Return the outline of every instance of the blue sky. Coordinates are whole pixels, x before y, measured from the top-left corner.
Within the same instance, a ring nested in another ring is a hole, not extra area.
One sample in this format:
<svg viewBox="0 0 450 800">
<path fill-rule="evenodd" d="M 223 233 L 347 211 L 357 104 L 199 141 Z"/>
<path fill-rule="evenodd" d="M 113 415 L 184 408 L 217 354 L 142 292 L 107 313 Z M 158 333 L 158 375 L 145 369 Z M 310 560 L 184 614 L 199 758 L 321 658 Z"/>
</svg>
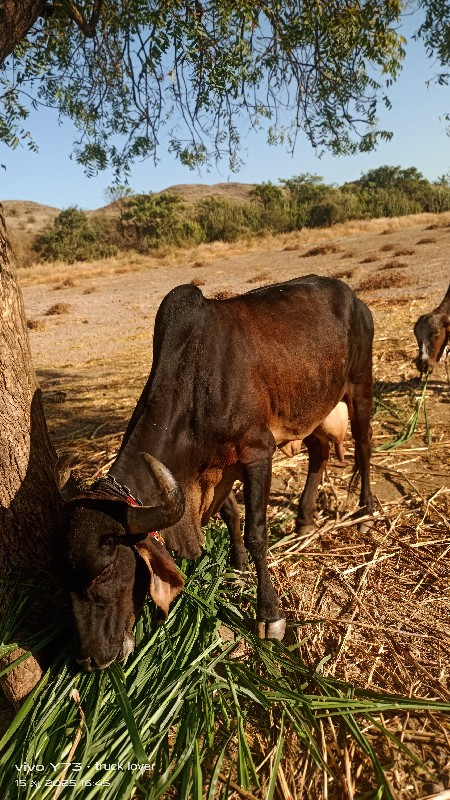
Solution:
<svg viewBox="0 0 450 800">
<path fill-rule="evenodd" d="M 230 181 L 254 183 L 291 177 L 306 172 L 319 174 L 329 183 L 341 184 L 348 180 L 354 180 L 369 169 L 386 164 L 403 167 L 416 166 L 430 181 L 450 172 L 450 138 L 447 131 L 449 124 L 442 118 L 450 109 L 450 93 L 448 87 L 426 86 L 426 82 L 438 71 L 438 67 L 427 59 L 423 46 L 408 37 L 407 52 L 401 77 L 389 91 L 393 109 L 380 113 L 380 125 L 395 134 L 389 143 L 381 143 L 373 153 L 339 158 L 328 154 L 318 158 L 305 138 L 300 137 L 293 157 L 281 148 L 267 145 L 264 132 L 250 134 L 243 141 L 242 155 L 246 165 L 237 173 L 231 173 L 225 162 L 215 168 L 199 173 L 182 166 L 161 149 L 160 162 L 155 166 L 151 160 L 136 164 L 130 178 L 130 185 L 135 192 L 157 191 L 179 183 L 212 183 Z M 36 155 L 21 147 L 12 152 L 0 146 L 0 163 L 5 164 L 6 170 L 0 169 L 0 200 L 31 200 L 60 208 L 76 205 L 84 209 L 94 209 L 106 204 L 104 191 L 112 181 L 112 174 L 104 172 L 93 178 L 87 178 L 80 166 L 70 158 L 75 133 L 69 121 L 59 126 L 55 112 L 43 110 L 32 113 L 27 124 L 40 148 Z"/>
</svg>

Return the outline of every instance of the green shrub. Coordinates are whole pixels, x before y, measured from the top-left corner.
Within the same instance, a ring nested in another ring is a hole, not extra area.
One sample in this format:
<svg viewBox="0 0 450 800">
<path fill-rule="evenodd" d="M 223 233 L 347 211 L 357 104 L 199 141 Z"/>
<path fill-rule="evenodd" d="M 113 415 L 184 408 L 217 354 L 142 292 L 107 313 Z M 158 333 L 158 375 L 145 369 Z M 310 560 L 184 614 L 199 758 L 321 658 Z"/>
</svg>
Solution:
<svg viewBox="0 0 450 800">
<path fill-rule="evenodd" d="M 53 261 L 61 260 L 71 264 L 77 261 L 90 261 L 108 257 L 116 254 L 118 248 L 104 241 L 104 232 L 101 224 L 89 221 L 85 214 L 74 206 L 62 211 L 55 219 L 52 229 L 40 236 L 37 241 L 36 247 L 44 260 Z"/>
<path fill-rule="evenodd" d="M 260 220 L 259 229 L 274 233 L 282 233 L 294 230 L 295 224 L 289 194 L 286 190 L 267 181 L 266 183 L 256 185 L 250 194 L 254 202 L 253 207 L 258 214 Z"/>
<path fill-rule="evenodd" d="M 242 236 L 252 234 L 261 229 L 260 211 L 251 204 L 231 202 L 225 199 L 213 196 L 196 203 L 195 212 L 197 222 L 204 233 L 205 240 L 209 242 L 216 241 L 233 242 Z"/>
<path fill-rule="evenodd" d="M 390 189 L 378 188 L 365 192 L 365 207 L 370 218 L 402 216 L 406 215 L 419 213 L 424 210 L 420 202 L 415 198 L 410 196 L 403 191 L 392 188 Z"/>
<path fill-rule="evenodd" d="M 421 193 L 421 203 L 424 211 L 435 213 L 440 213 L 450 210 L 450 187 L 438 185 L 430 185 L 424 188 Z"/>
<path fill-rule="evenodd" d="M 324 197 L 320 203 L 311 205 L 309 211 L 309 215 L 307 223 L 309 227 L 329 227 L 334 224 L 341 223 L 351 220 L 364 218 L 367 214 L 361 194 L 357 189 L 337 189 L 330 187 L 329 194 Z"/>
<path fill-rule="evenodd" d="M 204 234 L 199 224 L 188 216 L 188 212 L 185 204 L 180 196 L 165 192 L 157 195 L 150 193 L 138 195 L 125 201 L 125 210 L 123 214 L 123 222 L 125 229 L 132 238 L 136 247 L 143 252 L 165 245 L 179 246 L 199 243 L 204 240 Z"/>
</svg>

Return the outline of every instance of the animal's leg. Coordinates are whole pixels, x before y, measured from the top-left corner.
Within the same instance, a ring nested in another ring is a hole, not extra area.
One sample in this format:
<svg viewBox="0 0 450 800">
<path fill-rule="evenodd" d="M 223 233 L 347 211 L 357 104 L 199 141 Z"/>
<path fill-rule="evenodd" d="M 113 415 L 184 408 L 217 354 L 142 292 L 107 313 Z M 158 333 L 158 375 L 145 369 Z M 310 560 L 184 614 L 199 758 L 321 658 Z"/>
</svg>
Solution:
<svg viewBox="0 0 450 800">
<path fill-rule="evenodd" d="M 239 571 L 246 572 L 248 569 L 248 559 L 246 550 L 244 546 L 240 525 L 240 515 L 239 506 L 233 491 L 229 495 L 225 500 L 220 510 L 220 514 L 228 529 L 230 536 L 230 561 L 233 568 Z"/>
<path fill-rule="evenodd" d="M 350 388 L 345 398 L 348 406 L 352 435 L 355 441 L 355 467 L 361 476 L 361 488 L 359 502 L 360 510 L 358 515 L 373 514 L 373 499 L 370 486 L 370 463 L 372 447 L 372 430 L 370 422 L 372 403 L 372 381 L 369 385 L 353 384 Z"/>
<path fill-rule="evenodd" d="M 313 517 L 315 509 L 317 491 L 323 475 L 330 453 L 330 444 L 321 442 L 316 436 L 310 435 L 303 440 L 307 447 L 309 456 L 308 474 L 304 489 L 300 499 L 297 514 L 295 528 L 297 533 L 308 533 L 316 528 Z"/>
<path fill-rule="evenodd" d="M 260 461 L 244 467 L 244 489 L 245 511 L 244 542 L 254 561 L 256 570 L 258 583 L 257 592 L 257 630 L 259 638 L 266 638 L 283 639 L 285 631 L 285 618 L 280 608 L 278 599 L 270 579 L 267 562 L 267 549 L 268 545 L 266 512 L 271 479 L 271 456 L 264 461 Z"/>
</svg>

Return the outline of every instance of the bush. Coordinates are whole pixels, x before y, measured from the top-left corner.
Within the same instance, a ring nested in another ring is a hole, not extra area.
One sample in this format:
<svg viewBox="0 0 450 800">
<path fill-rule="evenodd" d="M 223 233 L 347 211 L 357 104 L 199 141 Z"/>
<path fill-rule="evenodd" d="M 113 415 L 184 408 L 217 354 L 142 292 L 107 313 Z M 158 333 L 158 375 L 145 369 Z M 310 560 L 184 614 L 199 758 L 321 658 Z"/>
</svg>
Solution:
<svg viewBox="0 0 450 800">
<path fill-rule="evenodd" d="M 419 213 L 424 210 L 421 204 L 418 200 L 402 191 L 397 189 L 390 189 L 378 188 L 365 192 L 365 207 L 369 218 L 390 217 L 401 216 Z"/>
<path fill-rule="evenodd" d="M 71 264 L 77 261 L 90 261 L 108 257 L 117 254 L 117 247 L 104 242 L 104 233 L 100 224 L 90 222 L 82 211 L 74 206 L 62 211 L 56 218 L 50 231 L 41 235 L 38 239 L 36 245 L 44 260 L 53 261 L 61 260 Z"/>
<path fill-rule="evenodd" d="M 335 189 L 330 186 L 330 193 L 319 203 L 311 206 L 309 212 L 309 217 L 307 223 L 309 227 L 329 227 L 334 224 L 344 222 L 351 220 L 364 218 L 367 214 L 365 210 L 363 200 L 359 191 L 355 189 Z"/>
<path fill-rule="evenodd" d="M 180 196 L 165 192 L 158 195 L 150 193 L 138 195 L 126 201 L 123 216 L 124 230 L 130 232 L 138 249 L 143 252 L 165 245 L 179 246 L 199 243 L 204 240 L 204 234 L 200 226 L 196 221 L 189 218 L 185 204 Z"/>
<path fill-rule="evenodd" d="M 256 185 L 250 195 L 255 202 L 253 207 L 258 213 L 260 221 L 260 229 L 275 233 L 282 233 L 292 231 L 295 226 L 289 194 L 288 192 L 280 187 L 270 182 Z"/>
<path fill-rule="evenodd" d="M 213 196 L 205 199 L 196 204 L 196 218 L 207 242 L 219 241 L 234 242 L 241 236 L 252 234 L 261 229 L 261 223 L 260 214 L 257 208 L 251 204 L 237 203 Z"/>
</svg>

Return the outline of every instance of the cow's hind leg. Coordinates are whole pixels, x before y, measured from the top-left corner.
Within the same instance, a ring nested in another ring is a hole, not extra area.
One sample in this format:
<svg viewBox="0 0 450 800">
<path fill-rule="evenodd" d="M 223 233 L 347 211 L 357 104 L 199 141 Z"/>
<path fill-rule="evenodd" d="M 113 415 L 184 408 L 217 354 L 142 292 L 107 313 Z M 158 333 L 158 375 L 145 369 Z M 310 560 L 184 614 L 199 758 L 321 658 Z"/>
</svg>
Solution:
<svg viewBox="0 0 450 800">
<path fill-rule="evenodd" d="M 352 435 L 355 442 L 355 472 L 359 472 L 361 477 L 361 486 L 358 517 L 373 513 L 373 498 L 370 486 L 370 463 L 372 448 L 372 430 L 370 422 L 372 403 L 372 381 L 366 385 L 360 384 L 351 384 L 345 398 L 348 406 Z M 362 522 L 359 529 L 365 529 L 366 525 Z"/>
<path fill-rule="evenodd" d="M 268 544 L 266 516 L 271 477 L 271 456 L 265 460 L 244 466 L 244 489 L 245 511 L 244 542 L 254 561 L 257 575 L 257 630 L 259 638 L 270 638 L 282 640 L 284 636 L 286 621 L 279 604 L 277 596 L 271 582 L 267 562 L 267 552 Z"/>
<path fill-rule="evenodd" d="M 330 445 L 322 443 L 315 435 L 305 437 L 304 442 L 308 450 L 309 457 L 308 474 L 304 489 L 300 499 L 297 514 L 295 528 L 296 532 L 301 533 L 308 533 L 315 529 L 314 516 L 317 492 L 330 454 Z"/>
<path fill-rule="evenodd" d="M 237 570 L 243 572 L 248 571 L 248 559 L 241 532 L 240 521 L 240 509 L 233 491 L 229 495 L 225 500 L 220 510 L 220 514 L 228 529 L 230 536 L 230 562 L 232 567 Z"/>
</svg>

